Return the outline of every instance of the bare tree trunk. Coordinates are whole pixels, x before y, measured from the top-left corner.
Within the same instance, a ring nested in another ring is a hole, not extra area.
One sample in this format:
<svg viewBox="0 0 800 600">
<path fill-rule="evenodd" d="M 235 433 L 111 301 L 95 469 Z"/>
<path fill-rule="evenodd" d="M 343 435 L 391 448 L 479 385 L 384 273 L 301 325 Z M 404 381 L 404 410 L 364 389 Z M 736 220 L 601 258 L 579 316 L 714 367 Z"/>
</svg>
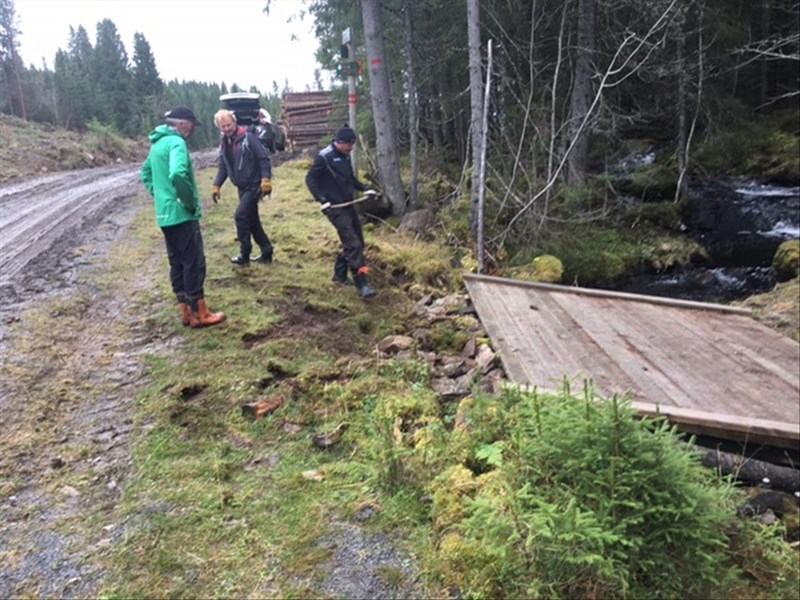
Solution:
<svg viewBox="0 0 800 600">
<path fill-rule="evenodd" d="M 469 69 L 471 120 L 470 134 L 472 145 L 472 160 L 471 199 L 469 220 L 472 233 L 477 233 L 479 194 L 480 185 L 479 178 L 479 169 L 482 153 L 481 142 L 483 138 L 482 133 L 482 122 L 483 106 L 480 43 L 480 23 L 479 0 L 467 0 L 467 21 L 469 56 Z"/>
<path fill-rule="evenodd" d="M 554 73 L 552 80 L 550 106 L 550 136 L 548 150 L 548 157 L 546 177 L 549 182 L 553 179 L 554 167 L 556 159 L 556 143 L 558 135 L 557 130 L 557 115 L 558 83 L 563 57 L 564 40 L 569 2 L 565 2 L 562 7 L 561 23 L 559 29 L 557 58 Z M 549 212 L 549 206 L 551 198 L 551 189 L 549 185 L 544 198 L 544 206 L 541 211 L 541 215 L 539 223 L 539 229 L 542 229 Z"/>
<path fill-rule="evenodd" d="M 361 0 L 361 5 L 369 67 L 371 96 L 376 135 L 377 162 L 383 191 L 391 202 L 393 215 L 403 215 L 406 208 L 406 200 L 401 178 L 396 140 L 395 122 L 392 107 L 388 69 L 385 58 L 385 49 L 380 0 Z"/>
<path fill-rule="evenodd" d="M 597 0 L 578 0 L 577 49 L 573 88 L 570 96 L 569 131 L 570 138 L 574 140 L 573 146 L 568 163 L 568 182 L 572 184 L 582 183 L 588 168 L 589 144 L 589 130 L 581 127 L 591 105 L 592 91 L 592 78 L 594 74 L 593 61 L 596 43 L 596 31 L 595 17 Z"/>
<path fill-rule="evenodd" d="M 685 58 L 686 32 L 687 23 L 686 16 L 686 5 L 678 9 L 676 18 L 673 24 L 676 35 L 676 66 L 678 82 L 677 99 L 677 153 L 678 179 L 675 195 L 675 201 L 685 198 L 688 192 L 688 185 L 684 176 L 687 166 L 687 137 L 688 139 L 686 111 L 688 88 Z"/>
<path fill-rule="evenodd" d="M 413 19 L 412 10 L 413 4 L 411 0 L 404 0 L 404 42 L 406 57 L 406 73 L 407 97 L 409 148 L 410 178 L 408 209 L 415 210 L 418 200 L 418 161 L 417 152 L 418 130 L 417 99 L 417 93 L 414 68 L 413 51 Z"/>
<path fill-rule="evenodd" d="M 705 75 L 704 60 L 705 55 L 703 29 L 704 3 L 701 1 L 697 22 L 699 23 L 697 77 L 697 89 L 695 103 L 695 110 L 688 132 L 679 134 L 678 162 L 679 168 L 674 203 L 688 197 L 688 181 L 687 176 L 689 161 L 690 149 L 702 105 L 702 95 Z M 681 129 L 685 131 L 686 125 L 686 98 L 688 94 L 688 89 L 684 89 L 683 98 L 678 98 L 682 117 Z M 685 52 L 685 32 L 680 34 L 682 46 L 680 51 Z M 679 67 L 685 69 L 685 61 L 682 54 Z M 688 88 L 688 81 L 685 75 L 681 75 L 684 85 Z M 684 11 L 682 27 L 685 28 L 687 22 Z"/>
<path fill-rule="evenodd" d="M 431 131 L 431 135 L 434 153 L 435 157 L 442 157 L 444 151 L 443 120 L 443 111 L 441 101 L 439 97 L 440 93 L 439 87 L 434 82 L 432 98 L 430 105 L 430 117 L 432 124 Z"/>
<path fill-rule="evenodd" d="M 703 453 L 701 461 L 705 467 L 714 468 L 721 475 L 733 475 L 736 480 L 756 484 L 766 484 L 774 488 L 792 493 L 800 490 L 800 472 L 795 468 L 782 466 L 730 453 L 695 446 L 696 450 Z"/>
<path fill-rule="evenodd" d="M 769 65 L 770 61 L 765 57 L 760 60 L 759 71 L 760 84 L 759 95 L 759 106 L 764 106 L 767 102 L 769 97 L 768 80 Z M 769 0 L 762 0 L 762 4 L 760 24 L 761 28 L 760 35 L 760 39 L 765 40 L 769 38 L 770 24 L 770 19 L 771 13 Z"/>
<path fill-rule="evenodd" d="M 19 72 L 19 66 L 16 60 L 14 60 L 14 69 L 18 93 L 19 103 L 21 114 L 21 119 L 27 120 L 27 114 L 24 95 L 23 89 Z"/>
<path fill-rule="evenodd" d="M 481 154 L 479 162 L 478 193 L 478 208 L 476 236 L 477 246 L 478 273 L 482 273 L 484 266 L 484 217 L 485 183 L 486 156 L 488 132 L 488 114 L 491 85 L 492 53 L 492 41 L 489 39 L 487 47 L 487 65 L 485 89 L 483 100 L 483 106 L 481 126 L 482 138 L 480 142 Z"/>
</svg>

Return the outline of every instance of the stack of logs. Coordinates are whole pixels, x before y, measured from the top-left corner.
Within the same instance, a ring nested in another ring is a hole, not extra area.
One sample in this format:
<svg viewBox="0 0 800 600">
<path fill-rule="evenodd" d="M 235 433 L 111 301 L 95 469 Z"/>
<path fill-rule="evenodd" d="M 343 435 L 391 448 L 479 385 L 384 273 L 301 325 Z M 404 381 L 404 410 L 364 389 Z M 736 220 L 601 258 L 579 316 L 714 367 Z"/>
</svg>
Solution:
<svg viewBox="0 0 800 600">
<path fill-rule="evenodd" d="M 282 98 L 282 121 L 287 135 L 287 149 L 291 151 L 301 150 L 305 148 L 316 148 L 326 145 L 332 137 L 336 128 L 331 122 L 331 115 L 335 107 L 331 92 L 319 91 L 317 92 L 291 93 L 285 93 Z"/>
</svg>

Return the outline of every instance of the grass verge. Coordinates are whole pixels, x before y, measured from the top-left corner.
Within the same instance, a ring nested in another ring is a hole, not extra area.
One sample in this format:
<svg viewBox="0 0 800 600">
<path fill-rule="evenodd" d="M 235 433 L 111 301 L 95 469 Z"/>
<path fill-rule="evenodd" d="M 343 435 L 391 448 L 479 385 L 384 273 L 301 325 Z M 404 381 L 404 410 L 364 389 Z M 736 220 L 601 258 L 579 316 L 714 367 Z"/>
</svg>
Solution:
<svg viewBox="0 0 800 600">
<path fill-rule="evenodd" d="M 110 597 L 305 597 L 318 594 L 332 550 L 319 541 L 335 533 L 335 523 L 370 505 L 377 516 L 365 527 L 392 529 L 413 537 L 416 528 L 406 526 L 420 515 L 419 500 L 406 493 L 385 497 L 377 475 L 368 464 L 372 444 L 358 438 L 371 428 L 363 406 L 377 406 L 380 397 L 415 398 L 415 382 L 372 355 L 375 339 L 405 328 L 416 299 L 435 282 L 449 276 L 444 251 L 398 236 L 382 236 L 379 241 L 367 230 L 367 254 L 374 270 L 369 282 L 381 292 L 371 303 L 359 299 L 353 288 L 331 283 L 332 266 L 340 245 L 333 228 L 310 199 L 302 181 L 308 164 L 299 161 L 276 168 L 274 194 L 260 206 L 263 223 L 276 248 L 272 265 L 233 266 L 228 259 L 237 253 L 233 216 L 237 201 L 235 188 L 225 185 L 219 205 L 206 205 L 203 226 L 208 268 L 206 297 L 210 307 L 228 314 L 224 325 L 203 330 L 182 329 L 168 286 L 166 258 L 162 259 L 155 297 L 134 298 L 139 312 L 149 311 L 157 326 L 171 329 L 182 342 L 170 352 L 152 354 L 147 360 L 150 383 L 137 405 L 132 476 L 124 497 L 125 527 L 103 595 Z M 263 420 L 254 421 L 242 416 L 242 405 L 279 396 L 284 406 Z M 162 240 L 152 222 L 140 220 L 130 235 L 149 244 L 153 253 L 163 253 Z M 310 439 L 343 424 L 341 443 L 320 451 Z M 383 566 L 385 584 L 396 588 L 400 579 L 395 569 Z M 137 265 L 120 254 L 114 270 L 135 272 Z M 200 190 L 209 189 L 213 171 L 199 173 Z M 417 277 L 407 265 L 426 265 Z"/>
</svg>

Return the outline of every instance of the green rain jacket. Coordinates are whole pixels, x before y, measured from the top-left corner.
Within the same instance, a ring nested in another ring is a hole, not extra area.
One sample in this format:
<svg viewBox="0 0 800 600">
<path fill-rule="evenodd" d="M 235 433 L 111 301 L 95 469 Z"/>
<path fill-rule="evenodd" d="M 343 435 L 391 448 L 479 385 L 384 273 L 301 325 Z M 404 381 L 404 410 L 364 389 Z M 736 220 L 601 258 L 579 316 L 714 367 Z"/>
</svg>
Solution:
<svg viewBox="0 0 800 600">
<path fill-rule="evenodd" d="M 160 125 L 148 136 L 151 143 L 150 152 L 141 169 L 140 177 L 146 188 L 155 201 L 156 222 L 159 227 L 166 227 L 201 218 L 201 205 L 192 164 L 186 141 L 178 131 L 166 125 Z"/>
</svg>

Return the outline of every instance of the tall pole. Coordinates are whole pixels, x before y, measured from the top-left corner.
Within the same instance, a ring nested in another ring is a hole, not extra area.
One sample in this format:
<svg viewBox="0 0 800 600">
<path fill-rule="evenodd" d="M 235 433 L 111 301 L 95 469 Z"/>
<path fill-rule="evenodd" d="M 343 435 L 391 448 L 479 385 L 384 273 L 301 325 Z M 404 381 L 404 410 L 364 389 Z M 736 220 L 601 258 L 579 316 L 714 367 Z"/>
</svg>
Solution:
<svg viewBox="0 0 800 600">
<path fill-rule="evenodd" d="M 488 115 L 491 85 L 492 59 L 492 41 L 490 38 L 487 45 L 487 64 L 485 90 L 483 102 L 483 107 L 481 129 L 480 134 L 481 138 L 479 170 L 479 180 L 476 235 L 477 241 L 477 250 L 478 274 L 482 273 L 484 268 L 484 222 L 485 188 L 486 154 L 487 148 L 488 126 Z M 475 132 L 476 138 L 479 132 Z"/>
<path fill-rule="evenodd" d="M 350 127 L 357 131 L 356 112 L 357 102 L 356 81 L 357 73 L 353 67 L 355 61 L 354 50 L 354 46 L 351 33 L 351 28 L 346 28 L 342 34 L 342 45 L 346 48 L 348 67 L 348 119 Z M 354 146 L 351 152 L 350 157 L 354 173 L 358 176 L 357 146 Z"/>
</svg>

